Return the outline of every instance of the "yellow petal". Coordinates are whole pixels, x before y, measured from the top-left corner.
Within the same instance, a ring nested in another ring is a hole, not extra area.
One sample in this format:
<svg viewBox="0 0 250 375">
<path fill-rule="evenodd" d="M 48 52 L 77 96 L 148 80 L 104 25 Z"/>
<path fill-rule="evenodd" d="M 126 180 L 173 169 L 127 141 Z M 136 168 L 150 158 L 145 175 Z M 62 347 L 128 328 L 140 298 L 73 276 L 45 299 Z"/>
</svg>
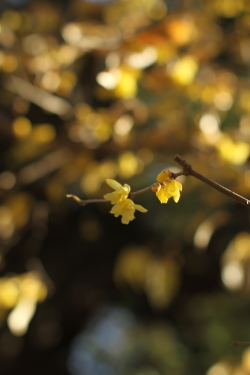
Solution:
<svg viewBox="0 0 250 375">
<path fill-rule="evenodd" d="M 134 204 L 134 207 L 135 209 L 140 211 L 141 212 L 145 212 L 149 211 L 140 205 Z"/>
<path fill-rule="evenodd" d="M 182 190 L 182 184 L 179 182 L 175 180 L 174 180 L 177 187 L 181 192 Z"/>
<path fill-rule="evenodd" d="M 112 213 L 116 215 L 118 212 L 118 216 L 120 214 L 119 212 L 123 209 L 123 205 L 119 202 L 115 204 L 114 205 L 111 210 L 110 213 Z"/>
<path fill-rule="evenodd" d="M 106 179 L 106 183 L 115 190 L 117 190 L 123 186 L 118 182 L 112 179 Z"/>
<path fill-rule="evenodd" d="M 128 195 L 131 189 L 129 185 L 128 184 L 124 184 L 124 188 L 128 193 Z"/>
<path fill-rule="evenodd" d="M 156 191 L 156 196 L 157 196 L 161 203 L 166 203 L 168 202 L 168 198 L 165 194 L 164 189 L 159 190 L 157 193 Z"/>
<path fill-rule="evenodd" d="M 137 209 L 142 212 L 146 212 L 147 210 L 143 208 L 143 207 L 139 205 L 135 205 L 133 201 L 130 199 L 123 199 L 125 200 L 121 200 L 114 205 L 111 210 L 110 213 L 114 214 L 115 217 L 122 216 L 122 218 L 121 220 L 123 224 L 127 224 L 131 221 L 135 219 L 134 213 L 135 211 L 135 209 Z"/>
<path fill-rule="evenodd" d="M 107 200 L 112 200 L 115 196 L 115 194 L 113 193 L 107 193 L 109 194 L 105 194 L 103 197 Z"/>
<path fill-rule="evenodd" d="M 168 194 L 175 193 L 176 189 L 177 191 L 178 189 L 175 184 L 175 182 L 176 181 L 172 180 L 167 184 L 166 184 L 165 188 L 164 188 L 166 192 L 170 193 Z"/>
<path fill-rule="evenodd" d="M 135 219 L 134 212 L 129 210 L 130 211 L 128 211 L 124 213 L 123 213 L 121 221 L 123 224 L 127 224 L 131 221 Z"/>
<path fill-rule="evenodd" d="M 173 197 L 174 201 L 177 203 L 179 201 L 180 197 L 180 192 L 178 191 Z"/>
<path fill-rule="evenodd" d="M 173 198 L 176 203 L 179 201 L 180 195 L 180 190 L 182 190 L 182 186 L 179 182 L 175 180 L 172 180 L 166 184 L 164 188 L 164 192 L 167 198 L 169 198 L 173 197 Z"/>
<path fill-rule="evenodd" d="M 123 217 L 122 216 L 121 222 L 124 224 L 129 224 L 130 221 L 127 217 L 126 219 Z"/>
<path fill-rule="evenodd" d="M 166 195 L 169 195 L 169 197 L 174 195 L 177 191 L 182 190 L 182 186 L 179 182 L 175 180 L 172 180 L 166 184 L 164 190 Z"/>
</svg>

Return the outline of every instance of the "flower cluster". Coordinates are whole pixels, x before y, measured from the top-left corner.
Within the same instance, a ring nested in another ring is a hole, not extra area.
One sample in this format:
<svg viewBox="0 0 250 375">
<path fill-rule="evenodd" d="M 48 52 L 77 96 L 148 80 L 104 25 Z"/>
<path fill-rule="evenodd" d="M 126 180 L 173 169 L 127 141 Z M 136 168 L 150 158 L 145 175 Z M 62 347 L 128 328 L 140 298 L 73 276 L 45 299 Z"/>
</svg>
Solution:
<svg viewBox="0 0 250 375">
<path fill-rule="evenodd" d="M 180 191 L 182 191 L 182 184 L 177 181 L 173 179 L 171 179 L 172 175 L 172 173 L 168 170 L 164 170 L 156 177 L 157 183 L 155 183 L 152 187 L 152 191 L 156 193 L 156 195 L 162 204 L 163 203 L 167 203 L 169 198 L 173 197 L 173 198 L 176 203 L 179 201 L 180 197 Z"/>
<path fill-rule="evenodd" d="M 121 222 L 124 224 L 127 224 L 135 218 L 134 213 L 136 209 L 142 212 L 147 212 L 147 210 L 140 205 L 135 204 L 132 200 L 128 198 L 130 191 L 130 186 L 126 184 L 123 186 L 116 181 L 111 179 L 107 179 L 106 181 L 108 185 L 114 189 L 114 192 L 104 195 L 104 199 L 110 200 L 113 205 L 112 209 L 111 209 L 110 213 L 114 214 L 115 217 L 122 216 Z"/>
</svg>

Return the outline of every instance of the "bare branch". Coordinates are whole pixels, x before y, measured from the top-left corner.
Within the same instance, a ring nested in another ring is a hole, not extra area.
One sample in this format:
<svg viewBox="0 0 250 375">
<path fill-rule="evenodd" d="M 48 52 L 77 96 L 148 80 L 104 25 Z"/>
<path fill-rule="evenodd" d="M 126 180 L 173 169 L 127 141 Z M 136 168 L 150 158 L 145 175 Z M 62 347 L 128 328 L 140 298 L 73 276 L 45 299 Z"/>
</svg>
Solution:
<svg viewBox="0 0 250 375">
<path fill-rule="evenodd" d="M 230 190 L 210 179 L 194 170 L 190 164 L 189 164 L 182 158 L 177 154 L 174 159 L 179 165 L 183 167 L 183 174 L 187 176 L 191 175 L 192 176 L 201 181 L 207 184 L 217 190 L 233 199 L 242 204 L 248 207 L 249 207 L 250 203 L 250 201 L 247 199 Z"/>
</svg>

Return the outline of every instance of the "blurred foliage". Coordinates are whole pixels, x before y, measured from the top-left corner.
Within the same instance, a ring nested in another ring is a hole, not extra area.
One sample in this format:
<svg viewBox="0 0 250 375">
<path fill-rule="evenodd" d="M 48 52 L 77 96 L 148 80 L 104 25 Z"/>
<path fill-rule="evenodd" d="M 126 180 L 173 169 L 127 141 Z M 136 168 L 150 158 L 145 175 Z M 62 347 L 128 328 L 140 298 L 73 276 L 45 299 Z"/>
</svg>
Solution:
<svg viewBox="0 0 250 375">
<path fill-rule="evenodd" d="M 171 200 L 166 207 L 149 191 L 134 200 L 149 210 L 145 215 L 138 214 L 136 220 L 125 227 L 109 213 L 110 203 L 80 207 L 75 202 L 64 198 L 68 192 L 84 199 L 99 198 L 110 192 L 105 179 L 115 179 L 122 184 L 127 183 L 135 191 L 151 185 L 162 168 L 179 171 L 172 159 L 177 152 L 202 174 L 248 198 L 250 185 L 249 148 L 250 132 L 250 98 L 249 77 L 250 47 L 250 4 L 248 0 L 185 0 L 181 1 L 147 0 L 88 1 L 73 0 L 61 2 L 8 0 L 0 2 L 0 199 L 0 346 L 1 374 L 106 374 L 161 375 L 169 374 L 246 375 L 250 373 L 249 349 L 229 347 L 232 341 L 250 341 L 249 310 L 250 273 L 249 218 L 247 209 L 191 177 L 178 178 L 184 187 L 178 206 Z M 113 305 L 123 306 L 118 318 L 126 325 L 109 332 L 117 316 L 103 311 L 113 311 Z M 81 344 L 75 346 L 73 337 L 82 337 Z M 107 354 L 104 343 L 110 342 L 111 353 Z"/>
</svg>

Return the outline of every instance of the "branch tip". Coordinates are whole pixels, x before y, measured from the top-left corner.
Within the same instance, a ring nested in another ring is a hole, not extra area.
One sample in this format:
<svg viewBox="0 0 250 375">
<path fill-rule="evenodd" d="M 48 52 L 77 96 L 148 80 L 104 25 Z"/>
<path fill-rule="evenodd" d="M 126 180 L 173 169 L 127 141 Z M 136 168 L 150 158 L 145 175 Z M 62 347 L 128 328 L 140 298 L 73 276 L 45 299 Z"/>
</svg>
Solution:
<svg viewBox="0 0 250 375">
<path fill-rule="evenodd" d="M 249 207 L 250 203 L 250 201 L 249 200 L 230 190 L 203 175 L 193 169 L 191 165 L 189 164 L 182 158 L 177 154 L 176 154 L 174 158 L 174 159 L 177 163 L 183 167 L 183 172 L 185 176 L 186 176 L 190 175 L 203 182 L 212 187 L 218 191 L 244 205 L 245 206 Z"/>
<path fill-rule="evenodd" d="M 190 175 L 190 171 L 192 170 L 192 166 L 185 161 L 182 157 L 177 154 L 176 154 L 174 158 L 174 159 L 179 165 L 183 167 L 183 174 L 187 176 Z"/>
<path fill-rule="evenodd" d="M 238 342 L 236 341 L 231 344 L 232 347 L 241 346 L 250 346 L 250 342 Z"/>
<path fill-rule="evenodd" d="M 74 195 L 70 194 L 67 194 L 66 196 L 67 198 L 71 198 L 75 200 L 78 204 L 83 206 L 86 205 L 86 202 L 82 200 L 78 197 Z"/>
</svg>

